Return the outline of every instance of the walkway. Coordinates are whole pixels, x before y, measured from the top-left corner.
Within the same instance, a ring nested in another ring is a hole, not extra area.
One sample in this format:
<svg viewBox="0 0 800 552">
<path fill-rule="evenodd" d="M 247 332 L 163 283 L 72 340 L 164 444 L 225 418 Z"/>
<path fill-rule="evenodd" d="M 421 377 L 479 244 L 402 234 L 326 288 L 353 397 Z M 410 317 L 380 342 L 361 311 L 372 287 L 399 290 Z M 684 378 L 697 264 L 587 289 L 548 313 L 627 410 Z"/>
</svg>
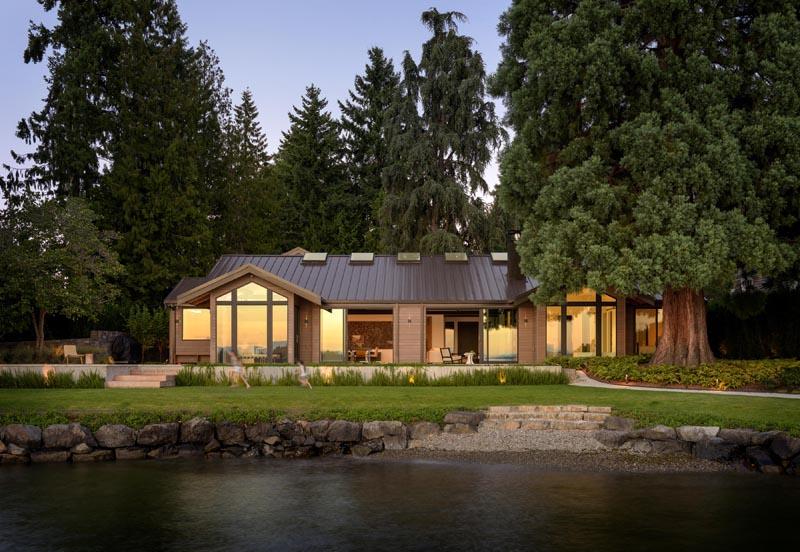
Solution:
<svg viewBox="0 0 800 552">
<path fill-rule="evenodd" d="M 570 382 L 570 385 L 588 387 L 611 389 L 622 389 L 644 391 L 675 392 L 680 393 L 696 393 L 722 395 L 734 395 L 752 397 L 785 398 L 788 399 L 800 399 L 800 394 L 775 393 L 765 392 L 722 391 L 712 390 L 681 389 L 657 387 L 646 387 L 640 386 L 611 384 L 595 380 L 587 376 L 583 370 L 576 370 L 576 379 Z"/>
</svg>

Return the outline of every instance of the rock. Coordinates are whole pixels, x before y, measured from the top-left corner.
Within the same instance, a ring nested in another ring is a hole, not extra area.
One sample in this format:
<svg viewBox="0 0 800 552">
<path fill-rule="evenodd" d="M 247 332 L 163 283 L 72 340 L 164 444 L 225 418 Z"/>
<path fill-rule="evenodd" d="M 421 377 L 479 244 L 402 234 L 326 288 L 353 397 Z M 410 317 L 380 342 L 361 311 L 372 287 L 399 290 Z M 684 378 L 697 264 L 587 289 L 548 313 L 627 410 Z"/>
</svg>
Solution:
<svg viewBox="0 0 800 552">
<path fill-rule="evenodd" d="M 752 439 L 752 445 L 764 446 L 769 445 L 775 437 L 783 432 L 775 430 L 771 431 L 759 432 L 754 435 Z"/>
<path fill-rule="evenodd" d="M 631 437 L 635 439 L 660 440 L 674 440 L 678 437 L 675 429 L 665 425 L 657 425 L 655 426 L 641 429 L 631 432 Z"/>
<path fill-rule="evenodd" d="M 692 452 L 692 446 L 690 442 L 679 440 L 673 440 L 669 441 L 651 441 L 652 447 L 651 451 L 653 454 L 674 455 L 682 455 L 691 456 Z"/>
<path fill-rule="evenodd" d="M 214 424 L 205 418 L 199 417 L 195 417 L 181 424 L 180 433 L 180 439 L 181 443 L 197 444 L 204 445 L 211 441 L 214 437 Z"/>
<path fill-rule="evenodd" d="M 87 427 L 77 423 L 71 423 L 69 424 L 56 424 L 48 426 L 43 432 L 43 444 L 44 448 L 52 449 L 61 448 L 69 449 L 79 444 L 84 443 L 91 447 L 97 447 L 97 442 L 91 432 Z"/>
<path fill-rule="evenodd" d="M 30 458 L 33 463 L 46 463 L 65 462 L 70 459 L 70 452 L 63 450 L 39 450 L 31 453 Z"/>
<path fill-rule="evenodd" d="M 720 428 L 716 426 L 682 426 L 677 428 L 676 432 L 679 439 L 695 443 L 701 441 L 717 437 L 720 430 Z"/>
<path fill-rule="evenodd" d="M 363 457 L 367 456 L 373 453 L 373 450 L 368 446 L 364 444 L 358 444 L 351 447 L 351 452 L 354 456 Z"/>
<path fill-rule="evenodd" d="M 415 440 L 424 439 L 441 434 L 442 429 L 438 424 L 429 422 L 419 422 L 412 425 L 410 429 L 410 438 Z"/>
<path fill-rule="evenodd" d="M 383 438 L 383 443 L 385 450 L 402 450 L 408 448 L 408 440 L 405 434 L 400 435 L 385 435 Z"/>
<path fill-rule="evenodd" d="M 235 446 L 226 447 L 222 449 L 223 458 L 233 458 L 233 457 L 237 458 L 242 456 L 246 450 L 245 447 L 234 445 Z"/>
<path fill-rule="evenodd" d="M 613 416 L 608 416 L 604 422 L 604 429 L 613 431 L 628 432 L 633 431 L 636 420 L 632 418 Z"/>
<path fill-rule="evenodd" d="M 178 448 L 178 456 L 181 458 L 189 458 L 204 457 L 204 446 L 201 444 L 195 444 L 183 443 Z"/>
<path fill-rule="evenodd" d="M 756 430 L 748 429 L 721 429 L 717 436 L 722 439 L 740 446 L 747 446 L 751 445 L 753 436 L 757 434 Z"/>
<path fill-rule="evenodd" d="M 373 421 L 369 422 L 364 422 L 362 429 L 362 437 L 367 440 L 378 438 L 388 435 L 400 435 L 405 433 L 405 427 L 403 423 L 398 421 Z"/>
<path fill-rule="evenodd" d="M 245 435 L 248 440 L 254 443 L 262 443 L 273 434 L 274 424 L 267 422 L 259 422 L 251 426 L 247 426 L 245 429 Z"/>
<path fill-rule="evenodd" d="M 9 449 L 12 444 L 25 449 L 30 450 L 41 448 L 42 444 L 42 432 L 40 428 L 32 425 L 14 424 L 10 424 L 5 427 L 5 436 L 4 440 Z"/>
<path fill-rule="evenodd" d="M 597 441 L 609 448 L 618 448 L 624 444 L 628 439 L 628 435 L 626 431 L 622 431 L 605 429 L 606 430 L 601 430 L 595 431 L 594 436 Z"/>
<path fill-rule="evenodd" d="M 647 454 L 651 452 L 653 448 L 653 444 L 650 440 L 646 439 L 634 439 L 626 442 L 620 446 L 620 450 L 623 450 L 638 454 Z"/>
<path fill-rule="evenodd" d="M 746 449 L 746 456 L 750 462 L 752 467 L 755 468 L 764 473 L 781 473 L 781 467 L 770 455 L 767 451 L 758 446 L 751 446 Z"/>
<path fill-rule="evenodd" d="M 125 447 L 121 448 L 115 449 L 116 460 L 142 460 L 146 458 L 148 452 L 146 448 L 138 447 Z"/>
<path fill-rule="evenodd" d="M 781 433 L 773 438 L 770 448 L 773 453 L 781 459 L 788 460 L 800 454 L 800 439 Z"/>
<path fill-rule="evenodd" d="M 0 464 L 25 464 L 30 462 L 30 457 L 27 455 L 15 455 L 9 453 L 5 454 L 0 454 Z"/>
<path fill-rule="evenodd" d="M 334 442 L 356 442 L 361 440 L 361 425 L 357 423 L 343 420 L 337 420 L 331 423 L 327 435 L 327 440 Z"/>
<path fill-rule="evenodd" d="M 147 457 L 154 459 L 174 458 L 178 457 L 179 453 L 179 446 L 175 444 L 169 444 L 151 450 L 147 453 Z"/>
<path fill-rule="evenodd" d="M 291 439 L 298 431 L 297 424 L 293 421 L 285 418 L 278 421 L 276 425 L 276 429 L 281 437 L 285 439 Z"/>
<path fill-rule="evenodd" d="M 205 446 L 203 451 L 207 454 L 213 452 L 215 452 L 221 449 L 221 444 L 217 440 L 212 438 Z"/>
<path fill-rule="evenodd" d="M 260 456 L 260 451 L 258 447 L 252 447 L 247 450 L 247 452 L 246 450 L 242 456 L 244 458 L 255 458 Z"/>
<path fill-rule="evenodd" d="M 478 432 L 476 426 L 466 424 L 462 423 L 454 423 L 445 425 L 444 430 L 445 433 L 456 434 L 474 434 Z"/>
<path fill-rule="evenodd" d="M 178 439 L 180 427 L 178 423 L 160 423 L 147 425 L 138 432 L 137 440 L 137 444 L 141 446 L 158 447 L 168 445 L 173 445 L 178 443 Z"/>
<path fill-rule="evenodd" d="M 317 439 L 324 439 L 329 429 L 331 422 L 328 420 L 317 420 L 308 424 L 308 428 L 312 436 L 313 436 Z"/>
<path fill-rule="evenodd" d="M 2 454 L 6 453 L 7 449 L 5 444 L 1 441 L 0 442 L 0 454 Z"/>
<path fill-rule="evenodd" d="M 339 455 L 343 454 L 343 446 L 338 443 L 331 443 L 327 442 L 325 443 L 315 444 L 318 454 L 325 456 L 335 455 Z"/>
<path fill-rule="evenodd" d="M 274 446 L 280 443 L 282 439 L 278 436 L 273 435 L 264 439 L 264 443 L 270 446 Z"/>
<path fill-rule="evenodd" d="M 99 428 L 95 434 L 98 445 L 105 448 L 114 448 L 131 447 L 135 445 L 136 441 L 136 431 L 128 426 L 121 424 L 107 424 Z"/>
<path fill-rule="evenodd" d="M 242 425 L 238 423 L 229 421 L 224 421 L 217 424 L 217 439 L 225 446 L 236 446 L 245 445 L 247 441 L 245 435 L 244 429 Z"/>
<path fill-rule="evenodd" d="M 458 412 L 451 412 L 445 415 L 444 422 L 446 424 L 461 424 L 473 426 L 478 426 L 480 422 L 484 419 L 485 415 L 484 413 L 480 412 L 456 411 Z"/>
<path fill-rule="evenodd" d="M 80 443 L 69 450 L 74 454 L 86 454 L 92 452 L 93 448 L 85 443 Z"/>
<path fill-rule="evenodd" d="M 111 461 L 115 460 L 115 452 L 112 450 L 96 450 L 87 454 L 73 455 L 71 460 L 74 462 L 92 462 Z"/>
<path fill-rule="evenodd" d="M 14 456 L 28 456 L 28 449 L 24 448 L 13 443 L 10 443 L 7 447 L 8 453 Z"/>
<path fill-rule="evenodd" d="M 694 456 L 701 459 L 710 460 L 730 460 L 736 451 L 738 446 L 734 444 L 717 437 L 700 441 L 694 444 Z"/>
</svg>

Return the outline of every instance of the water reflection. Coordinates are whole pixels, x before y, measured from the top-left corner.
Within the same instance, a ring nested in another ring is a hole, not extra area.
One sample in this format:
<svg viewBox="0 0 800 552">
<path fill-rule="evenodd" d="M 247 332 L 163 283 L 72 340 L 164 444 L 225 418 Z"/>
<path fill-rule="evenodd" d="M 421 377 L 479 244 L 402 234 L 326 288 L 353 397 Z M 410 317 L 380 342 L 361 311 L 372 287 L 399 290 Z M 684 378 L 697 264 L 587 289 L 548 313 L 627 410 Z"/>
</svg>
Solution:
<svg viewBox="0 0 800 552">
<path fill-rule="evenodd" d="M 96 465 L 3 466 L 0 471 L 3 505 L 0 511 L 0 549 L 21 550 L 512 550 L 675 550 L 758 549 L 791 544 L 792 508 L 800 497 L 800 482 L 789 478 L 726 474 L 676 475 L 543 472 L 529 466 L 344 459 L 317 459 L 306 461 L 124 462 Z"/>
</svg>

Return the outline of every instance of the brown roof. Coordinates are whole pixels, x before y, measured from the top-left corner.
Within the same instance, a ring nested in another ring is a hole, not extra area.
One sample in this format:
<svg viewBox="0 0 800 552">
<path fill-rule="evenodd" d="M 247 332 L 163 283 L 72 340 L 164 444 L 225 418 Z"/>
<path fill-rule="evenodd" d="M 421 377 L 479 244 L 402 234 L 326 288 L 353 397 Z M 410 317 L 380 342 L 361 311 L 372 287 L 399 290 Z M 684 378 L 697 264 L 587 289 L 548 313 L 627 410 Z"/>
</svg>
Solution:
<svg viewBox="0 0 800 552">
<path fill-rule="evenodd" d="M 165 302 L 175 303 L 178 296 L 193 288 L 238 269 L 247 264 L 251 264 L 319 296 L 325 303 L 354 302 L 499 303 L 513 302 L 534 290 L 537 284 L 531 278 L 509 281 L 506 276 L 508 264 L 493 262 L 490 255 L 470 255 L 467 262 L 445 262 L 444 255 L 424 256 L 416 263 L 397 263 L 397 255 L 375 255 L 373 263 L 350 263 L 350 255 L 329 255 L 324 263 L 303 263 L 303 256 L 271 255 L 223 255 L 206 278 L 184 278 L 169 295 Z"/>
</svg>

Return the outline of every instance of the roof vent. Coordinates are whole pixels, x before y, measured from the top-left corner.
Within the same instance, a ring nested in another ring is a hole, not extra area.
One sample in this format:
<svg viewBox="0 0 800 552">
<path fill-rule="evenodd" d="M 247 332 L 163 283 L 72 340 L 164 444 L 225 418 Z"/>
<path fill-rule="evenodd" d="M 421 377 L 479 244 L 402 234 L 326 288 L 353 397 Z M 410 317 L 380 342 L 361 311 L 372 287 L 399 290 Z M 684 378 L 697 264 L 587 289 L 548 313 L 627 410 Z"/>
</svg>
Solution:
<svg viewBox="0 0 800 552">
<path fill-rule="evenodd" d="M 306 264 L 310 263 L 319 264 L 325 264 L 327 257 L 327 252 L 308 252 L 304 254 L 302 263 Z"/>
<path fill-rule="evenodd" d="M 402 252 L 397 254 L 397 263 L 420 263 L 420 252 Z"/>
<path fill-rule="evenodd" d="M 467 253 L 463 252 L 450 252 L 445 254 L 445 262 L 468 262 L 468 258 Z"/>
<path fill-rule="evenodd" d="M 355 252 L 350 254 L 350 264 L 372 264 L 374 261 L 374 253 L 370 252 Z"/>
<path fill-rule="evenodd" d="M 508 253 L 506 252 L 492 252 L 491 255 L 492 261 L 496 263 L 507 263 L 508 261 Z"/>
</svg>

